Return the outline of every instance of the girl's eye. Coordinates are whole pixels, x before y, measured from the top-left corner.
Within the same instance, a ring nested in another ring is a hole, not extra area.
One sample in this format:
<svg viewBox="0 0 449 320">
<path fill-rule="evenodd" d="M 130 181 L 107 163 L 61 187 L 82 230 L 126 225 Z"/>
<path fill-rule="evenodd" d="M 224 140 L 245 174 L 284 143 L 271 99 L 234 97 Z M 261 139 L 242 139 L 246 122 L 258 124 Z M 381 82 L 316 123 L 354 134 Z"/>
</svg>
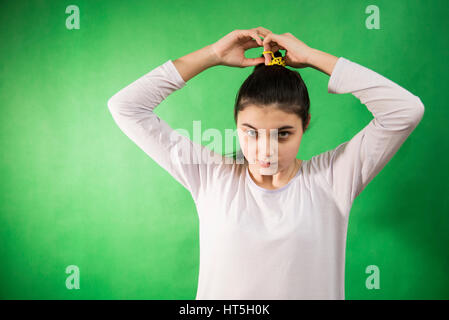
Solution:
<svg viewBox="0 0 449 320">
<path fill-rule="evenodd" d="M 257 135 L 256 131 L 254 130 L 248 130 L 247 132 L 250 137 L 256 137 Z"/>
<path fill-rule="evenodd" d="M 284 138 L 282 139 L 288 138 L 288 137 L 290 134 L 290 132 L 284 131 L 279 133 L 278 132 L 279 137 Z M 250 137 L 257 137 L 257 132 L 254 130 L 248 130 L 247 133 Z"/>
</svg>

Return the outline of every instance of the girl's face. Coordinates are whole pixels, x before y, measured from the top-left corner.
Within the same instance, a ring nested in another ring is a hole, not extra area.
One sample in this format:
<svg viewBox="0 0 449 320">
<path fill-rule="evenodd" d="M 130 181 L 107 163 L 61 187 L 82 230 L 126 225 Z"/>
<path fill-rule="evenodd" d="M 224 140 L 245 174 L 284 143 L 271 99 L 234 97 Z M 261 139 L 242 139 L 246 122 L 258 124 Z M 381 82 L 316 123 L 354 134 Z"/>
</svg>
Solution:
<svg viewBox="0 0 449 320">
<path fill-rule="evenodd" d="M 302 120 L 295 114 L 287 113 L 273 106 L 261 107 L 250 105 L 238 113 L 237 122 L 237 127 L 240 146 L 244 155 L 247 160 L 252 171 L 265 175 L 273 175 L 280 172 L 285 172 L 287 168 L 291 168 L 292 163 L 295 161 L 299 148 L 303 133 Z"/>
</svg>

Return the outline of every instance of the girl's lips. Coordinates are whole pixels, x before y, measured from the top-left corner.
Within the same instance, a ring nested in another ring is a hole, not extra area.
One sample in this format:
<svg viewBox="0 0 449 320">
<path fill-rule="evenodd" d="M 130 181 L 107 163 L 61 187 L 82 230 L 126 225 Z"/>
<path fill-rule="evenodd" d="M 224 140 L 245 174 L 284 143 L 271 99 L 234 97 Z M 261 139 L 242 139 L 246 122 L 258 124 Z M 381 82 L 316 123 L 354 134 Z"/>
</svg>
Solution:
<svg viewBox="0 0 449 320">
<path fill-rule="evenodd" d="M 273 165 L 275 163 L 269 162 L 267 162 L 259 161 L 259 165 L 264 168 L 267 168 Z"/>
</svg>

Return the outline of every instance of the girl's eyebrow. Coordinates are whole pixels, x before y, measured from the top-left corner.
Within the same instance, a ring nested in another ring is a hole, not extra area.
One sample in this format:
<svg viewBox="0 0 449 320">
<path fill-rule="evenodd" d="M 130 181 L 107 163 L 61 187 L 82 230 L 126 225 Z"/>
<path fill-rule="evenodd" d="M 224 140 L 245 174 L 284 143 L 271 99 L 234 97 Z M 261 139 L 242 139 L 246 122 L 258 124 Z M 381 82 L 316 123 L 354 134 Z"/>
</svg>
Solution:
<svg viewBox="0 0 449 320">
<path fill-rule="evenodd" d="M 295 127 L 291 126 L 286 125 L 288 126 L 283 126 L 277 129 L 277 130 L 288 129 L 295 129 L 293 128 Z M 247 126 L 253 129 L 258 130 L 258 129 L 254 127 L 247 123 L 243 123 L 242 125 Z"/>
</svg>

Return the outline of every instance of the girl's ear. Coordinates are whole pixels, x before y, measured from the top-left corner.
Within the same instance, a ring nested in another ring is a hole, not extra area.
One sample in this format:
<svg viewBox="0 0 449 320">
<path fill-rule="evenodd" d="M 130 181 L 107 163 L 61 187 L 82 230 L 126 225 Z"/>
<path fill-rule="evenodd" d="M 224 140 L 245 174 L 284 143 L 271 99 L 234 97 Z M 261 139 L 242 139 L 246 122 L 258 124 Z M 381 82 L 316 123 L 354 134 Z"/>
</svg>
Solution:
<svg viewBox="0 0 449 320">
<path fill-rule="evenodd" d="M 309 125 L 311 117 L 311 116 L 310 112 L 308 115 L 308 119 L 306 123 L 306 127 L 303 129 L 306 130 Z"/>
</svg>

